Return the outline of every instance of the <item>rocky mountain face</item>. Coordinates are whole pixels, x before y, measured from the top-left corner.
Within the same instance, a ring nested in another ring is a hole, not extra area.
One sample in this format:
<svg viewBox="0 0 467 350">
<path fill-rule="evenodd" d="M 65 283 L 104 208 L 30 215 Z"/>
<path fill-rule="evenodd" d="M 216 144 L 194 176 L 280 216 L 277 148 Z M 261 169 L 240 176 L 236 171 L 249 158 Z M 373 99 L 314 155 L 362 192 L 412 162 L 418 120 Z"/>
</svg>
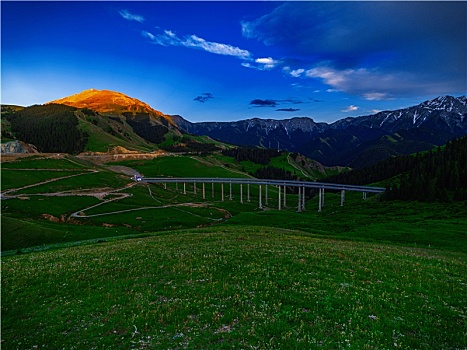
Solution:
<svg viewBox="0 0 467 350">
<path fill-rule="evenodd" d="M 177 125 L 189 133 L 200 135 L 205 135 L 221 141 L 237 145 L 260 146 L 268 148 L 275 148 L 286 149 L 292 151 L 297 151 L 296 146 L 308 140 L 309 136 L 320 133 L 330 127 L 325 123 L 315 123 L 311 118 L 296 118 L 283 120 L 263 119 L 256 118 L 244 120 L 236 122 L 217 122 L 191 123 L 179 116 L 172 116 L 172 118 Z"/>
<path fill-rule="evenodd" d="M 173 121 L 186 131 L 198 135 L 207 135 L 218 140 L 238 145 L 256 145 L 265 147 L 285 149 L 301 153 L 326 165 L 331 166 L 337 165 L 357 167 L 368 165 L 393 155 L 408 154 L 429 149 L 444 144 L 451 139 L 467 134 L 467 98 L 463 96 L 457 98 L 450 96 L 443 96 L 411 107 L 394 111 L 385 111 L 373 115 L 343 119 L 331 124 L 314 122 L 311 118 L 295 118 L 284 120 L 260 119 L 251 119 L 234 122 L 191 123 L 179 116 L 172 116 Z"/>
<path fill-rule="evenodd" d="M 2 154 L 6 154 L 25 153 L 38 153 L 37 149 L 33 146 L 17 140 L 13 140 L 15 141 L 11 141 L 4 143 L 0 144 L 0 150 Z"/>
</svg>

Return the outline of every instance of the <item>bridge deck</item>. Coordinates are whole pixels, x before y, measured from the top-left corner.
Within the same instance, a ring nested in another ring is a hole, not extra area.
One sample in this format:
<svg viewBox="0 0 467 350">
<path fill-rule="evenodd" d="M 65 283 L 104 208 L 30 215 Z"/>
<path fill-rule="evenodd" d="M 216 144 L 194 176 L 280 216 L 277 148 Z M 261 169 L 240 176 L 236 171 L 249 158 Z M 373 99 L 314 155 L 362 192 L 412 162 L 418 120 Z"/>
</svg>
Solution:
<svg viewBox="0 0 467 350">
<path fill-rule="evenodd" d="M 140 181 L 142 182 L 155 183 L 221 183 L 244 184 L 264 185 L 311 188 L 318 188 L 331 190 L 367 192 L 368 193 L 383 193 L 386 188 L 380 187 L 349 185 L 338 184 L 318 182 L 302 181 L 277 180 L 265 179 L 237 178 L 182 178 L 166 177 L 150 178 L 142 177 Z"/>
</svg>

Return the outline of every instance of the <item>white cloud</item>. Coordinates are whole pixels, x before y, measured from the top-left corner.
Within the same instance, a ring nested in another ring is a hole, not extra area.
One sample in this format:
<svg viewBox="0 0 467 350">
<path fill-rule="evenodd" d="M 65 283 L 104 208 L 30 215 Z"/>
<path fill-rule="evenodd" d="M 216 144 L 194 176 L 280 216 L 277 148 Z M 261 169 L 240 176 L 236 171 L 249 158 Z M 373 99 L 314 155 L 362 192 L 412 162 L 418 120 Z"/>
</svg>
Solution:
<svg viewBox="0 0 467 350">
<path fill-rule="evenodd" d="M 255 35 L 255 30 L 254 26 L 252 26 L 251 22 L 247 22 L 243 21 L 241 23 L 242 35 L 246 38 L 255 38 L 256 34 Z"/>
<path fill-rule="evenodd" d="M 282 49 L 289 57 L 282 56 L 283 62 L 300 57 L 301 62 L 295 61 L 284 73 L 291 76 L 292 69 L 305 68 L 307 78 L 321 79 L 333 89 L 372 101 L 393 99 L 398 96 L 410 96 L 452 94 L 462 93 L 467 85 L 467 67 L 466 63 L 467 51 L 466 41 L 467 25 L 465 19 L 466 3 L 453 1 L 449 2 L 434 1 L 430 2 L 376 1 L 369 2 L 351 1 L 330 2 L 320 1 L 286 1 L 275 7 L 268 13 L 241 23 L 242 34 L 245 38 L 257 40 L 268 46 L 274 45 L 275 49 Z M 302 62 L 308 62 L 309 66 L 305 66 Z"/>
<path fill-rule="evenodd" d="M 155 40 L 155 36 L 151 33 L 146 31 L 142 31 L 142 36 L 148 38 L 152 40 Z"/>
<path fill-rule="evenodd" d="M 255 60 L 256 63 L 269 64 L 276 64 L 276 61 L 275 61 L 270 57 L 266 58 L 259 58 Z"/>
<path fill-rule="evenodd" d="M 383 100 L 388 99 L 388 97 L 386 93 L 372 92 L 368 92 L 370 93 L 366 93 L 362 96 L 367 100 Z"/>
<path fill-rule="evenodd" d="M 341 88 L 346 82 L 349 78 L 348 77 L 354 73 L 354 69 L 350 69 L 339 71 L 325 66 L 321 66 L 310 69 L 306 71 L 306 76 L 312 78 L 319 78 L 323 79 L 325 83 L 335 88 Z"/>
<path fill-rule="evenodd" d="M 303 85 L 299 83 L 293 83 L 289 85 L 292 87 L 295 88 L 303 88 Z"/>
<path fill-rule="evenodd" d="M 342 112 L 346 112 L 344 113 L 355 111 L 359 109 L 360 108 L 354 105 L 351 105 L 347 107 L 344 109 L 340 111 Z"/>
<path fill-rule="evenodd" d="M 143 16 L 130 13 L 128 10 L 122 10 L 118 13 L 125 19 L 131 21 L 136 21 L 141 23 L 144 22 L 145 18 Z"/>
<path fill-rule="evenodd" d="M 251 55 L 249 51 L 238 48 L 231 45 L 220 43 L 206 41 L 205 39 L 200 38 L 195 35 L 191 35 L 181 42 L 183 46 L 188 47 L 199 48 L 212 53 L 216 54 L 232 56 L 240 58 L 249 58 Z"/>
<path fill-rule="evenodd" d="M 301 76 L 305 71 L 304 69 L 294 69 L 296 70 L 291 70 L 288 72 L 290 76 L 297 78 Z"/>
<path fill-rule="evenodd" d="M 344 69 L 340 70 L 326 65 L 321 65 L 305 71 L 308 78 L 322 79 L 324 83 L 330 86 L 332 91 L 339 91 L 361 96 L 367 100 L 386 100 L 391 99 L 394 94 L 397 94 L 404 89 L 413 89 L 414 85 L 404 86 L 400 83 L 405 80 L 411 80 L 412 77 L 390 74 L 386 73 L 382 73 L 375 69 L 357 68 L 359 69 Z"/>
<path fill-rule="evenodd" d="M 164 46 L 180 46 L 188 48 L 199 49 L 212 53 L 222 55 L 233 56 L 238 58 L 247 59 L 251 57 L 251 53 L 250 52 L 228 44 L 206 41 L 206 40 L 195 35 L 186 36 L 185 38 L 181 39 L 173 32 L 169 30 L 164 30 L 163 34 L 153 34 L 146 31 L 142 31 L 142 36 L 150 39 L 152 43 Z"/>
<path fill-rule="evenodd" d="M 274 59 L 270 57 L 253 59 L 249 57 L 245 57 L 246 61 L 242 63 L 242 66 L 249 68 L 258 70 L 262 71 L 266 70 L 270 70 L 276 67 L 282 63 L 278 60 L 274 60 Z"/>
<path fill-rule="evenodd" d="M 268 13 L 254 19 L 241 22 L 242 33 L 245 38 L 257 40 L 268 46 L 272 46 L 287 53 L 290 57 L 281 57 L 283 61 L 299 57 L 304 62 L 308 62 L 314 66 L 291 66 L 291 69 L 303 68 L 312 70 L 307 71 L 311 78 L 321 78 L 333 88 L 366 98 L 365 94 L 371 99 L 387 99 L 397 96 L 413 96 L 443 94 L 449 92 L 464 91 L 467 83 L 466 46 L 467 21 L 465 21 L 466 3 L 461 1 L 434 1 L 428 2 L 406 1 L 373 1 L 369 2 L 351 1 L 330 2 L 320 1 L 286 1 L 276 6 Z"/>
<path fill-rule="evenodd" d="M 258 68 L 261 70 L 269 70 L 275 68 L 280 62 L 271 58 L 272 57 L 267 57 L 269 58 L 259 58 L 255 60 L 255 63 L 259 64 Z"/>
</svg>

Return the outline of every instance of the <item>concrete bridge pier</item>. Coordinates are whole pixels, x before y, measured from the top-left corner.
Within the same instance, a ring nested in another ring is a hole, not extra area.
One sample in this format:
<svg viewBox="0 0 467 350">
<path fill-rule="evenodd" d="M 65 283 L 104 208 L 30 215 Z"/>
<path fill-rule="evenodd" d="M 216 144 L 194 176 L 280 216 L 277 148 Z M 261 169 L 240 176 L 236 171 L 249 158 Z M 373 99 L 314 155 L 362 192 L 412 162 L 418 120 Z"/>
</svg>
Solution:
<svg viewBox="0 0 467 350">
<path fill-rule="evenodd" d="M 186 194 L 186 184 L 184 181 L 183 186 L 183 194 Z"/>
<path fill-rule="evenodd" d="M 224 199 L 224 183 L 221 183 L 221 200 L 223 203 Z"/>
<path fill-rule="evenodd" d="M 303 185 L 302 190 L 302 210 L 305 210 L 305 197 L 306 191 L 305 193 L 305 188 Z"/>
<path fill-rule="evenodd" d="M 259 208 L 262 209 L 262 185 L 259 185 Z"/>
<path fill-rule="evenodd" d="M 325 195 L 324 197 L 325 191 L 324 186 L 322 189 L 321 205 L 324 206 L 324 205 L 325 200 L 324 202 Z"/>
<path fill-rule="evenodd" d="M 204 200 L 206 198 L 205 193 L 205 184 L 203 181 L 202 186 L 202 194 Z"/>
<path fill-rule="evenodd" d="M 179 189 L 178 186 L 178 182 L 176 182 L 176 189 L 177 193 Z"/>
<path fill-rule="evenodd" d="M 279 189 L 278 192 L 278 210 L 281 210 L 281 187 L 279 184 L 278 189 Z"/>
<path fill-rule="evenodd" d="M 298 190 L 298 201 L 297 212 L 301 212 L 302 211 L 301 194 L 301 188 L 299 185 Z"/>
<path fill-rule="evenodd" d="M 318 201 L 318 212 L 322 212 L 321 211 L 323 204 L 322 196 L 323 198 L 323 192 L 324 192 L 322 188 L 319 188 Z"/>
<path fill-rule="evenodd" d="M 345 198 L 345 190 L 341 190 L 341 206 L 345 205 L 344 204 Z"/>
<path fill-rule="evenodd" d="M 288 187 L 284 185 L 283 201 L 283 207 L 285 208 L 287 207 L 286 200 L 286 189 Z"/>
<path fill-rule="evenodd" d="M 365 192 L 363 192 L 363 200 L 366 200 L 367 198 L 367 193 Z"/>
<path fill-rule="evenodd" d="M 194 195 L 198 194 L 197 193 L 196 182 L 194 182 Z"/>
<path fill-rule="evenodd" d="M 230 191 L 229 200 L 232 200 L 232 184 L 230 181 Z"/>
<path fill-rule="evenodd" d="M 214 198 L 214 182 L 212 182 L 212 198 Z"/>
<path fill-rule="evenodd" d="M 164 188 L 166 191 L 167 187 L 167 184 L 165 182 L 164 184 Z"/>
<path fill-rule="evenodd" d="M 250 202 L 250 185 L 248 182 L 247 187 L 247 202 Z"/>
<path fill-rule="evenodd" d="M 265 185 L 265 205 L 268 206 L 268 185 Z"/>
<path fill-rule="evenodd" d="M 240 203 L 243 204 L 243 187 L 242 185 L 244 184 L 240 184 Z"/>
</svg>

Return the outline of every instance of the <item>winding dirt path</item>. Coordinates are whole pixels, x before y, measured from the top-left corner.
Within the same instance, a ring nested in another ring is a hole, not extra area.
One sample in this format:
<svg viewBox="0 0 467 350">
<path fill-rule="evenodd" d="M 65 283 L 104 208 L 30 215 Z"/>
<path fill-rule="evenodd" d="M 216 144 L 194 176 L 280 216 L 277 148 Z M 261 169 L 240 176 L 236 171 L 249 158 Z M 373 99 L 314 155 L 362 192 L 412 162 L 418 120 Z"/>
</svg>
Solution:
<svg viewBox="0 0 467 350">
<path fill-rule="evenodd" d="M 86 215 L 85 212 L 97 207 L 132 196 L 131 193 L 121 192 L 139 184 L 136 182 L 130 182 L 124 187 L 116 189 L 107 188 L 95 189 L 91 189 L 71 190 L 58 192 L 40 193 L 26 194 L 28 193 L 13 194 L 18 191 L 65 179 L 100 172 L 97 170 L 86 170 L 85 172 L 42 181 L 37 183 L 17 188 L 9 189 L 0 193 L 0 198 L 6 200 L 20 197 L 25 198 L 33 196 L 55 197 L 76 196 L 88 196 L 98 198 L 101 202 L 91 206 L 83 208 L 71 214 L 70 217 L 77 218 L 88 218 L 109 215 L 115 215 L 123 213 L 141 210 L 174 208 L 186 214 L 195 216 L 212 221 L 219 222 L 231 217 L 231 213 L 226 210 L 221 208 L 213 207 L 211 202 L 195 203 L 188 203 L 168 204 L 156 206 L 147 206 L 122 210 L 110 212 Z M 204 216 L 181 209 L 185 207 L 190 207 L 194 208 L 199 207 L 208 207 L 223 213 L 223 218 L 216 219 Z M 138 172 L 130 168 L 123 169 L 120 167 L 112 170 L 119 172 L 130 174 L 138 174 Z M 10 170 L 59 171 L 70 171 L 70 169 L 12 169 Z M 153 194 L 148 184 L 145 184 L 152 199 L 159 203 L 163 202 L 156 198 Z M 114 198 L 103 200 L 110 195 Z"/>
<path fill-rule="evenodd" d="M 17 188 L 10 189 L 0 192 L 0 198 L 4 199 L 15 198 L 19 196 L 23 196 L 26 194 L 16 195 L 11 195 L 7 196 L 8 193 L 13 193 L 24 189 L 42 185 L 45 184 L 61 180 L 78 176 L 87 175 L 99 172 L 98 170 L 87 170 L 86 172 L 77 174 L 60 177 L 42 181 L 40 182 L 25 186 Z M 43 170 L 51 170 L 49 169 L 33 169 L 38 171 Z"/>
<path fill-rule="evenodd" d="M 290 165 L 301 172 L 305 177 L 313 179 L 310 175 L 305 173 L 302 168 L 297 167 L 296 165 L 292 163 L 290 157 L 290 152 L 287 157 L 287 160 Z"/>
<path fill-rule="evenodd" d="M 86 211 L 111 202 L 125 198 L 132 195 L 131 194 L 123 193 L 119 197 L 110 199 L 97 204 L 77 211 L 71 214 L 70 217 L 81 218 L 88 218 L 101 216 L 112 215 L 135 211 L 153 209 L 160 209 L 173 208 L 180 211 L 190 215 L 196 216 L 207 220 L 219 222 L 231 217 L 231 213 L 226 210 L 221 208 L 211 207 L 212 209 L 217 210 L 223 213 L 224 217 L 220 219 L 216 219 L 203 216 L 181 209 L 181 208 L 186 207 L 190 207 L 194 208 L 199 207 L 210 207 L 213 203 L 209 202 L 197 203 L 187 203 L 169 204 L 157 206 L 147 206 L 104 213 L 92 214 L 89 215 L 85 214 Z M 153 196 L 152 192 L 149 185 L 146 185 L 148 189 L 149 194 L 151 198 L 157 202 L 161 203 L 161 201 Z M 107 192 L 107 194 L 115 194 L 116 190 L 111 192 Z M 133 186 L 138 184 L 136 182 L 130 185 Z M 118 191 L 131 187 L 129 186 Z"/>
</svg>

